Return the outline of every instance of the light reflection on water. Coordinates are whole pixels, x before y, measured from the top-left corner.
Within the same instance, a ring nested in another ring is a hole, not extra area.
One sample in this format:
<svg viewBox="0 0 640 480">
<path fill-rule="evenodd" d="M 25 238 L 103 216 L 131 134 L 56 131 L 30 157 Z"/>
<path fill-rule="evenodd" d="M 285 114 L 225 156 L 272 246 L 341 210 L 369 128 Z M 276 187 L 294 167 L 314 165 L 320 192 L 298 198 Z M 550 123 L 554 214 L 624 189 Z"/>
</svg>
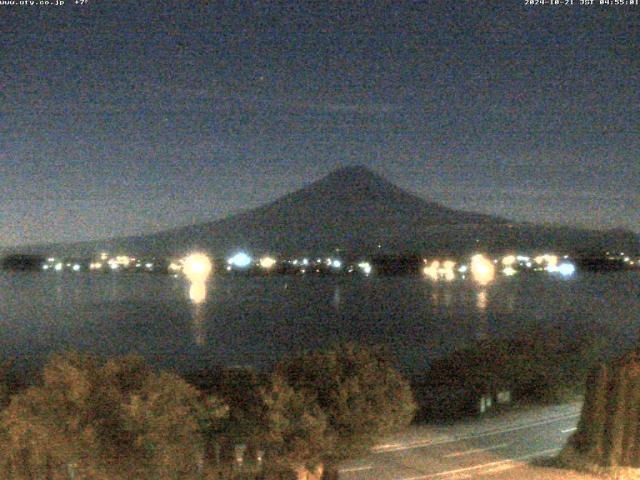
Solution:
<svg viewBox="0 0 640 480">
<path fill-rule="evenodd" d="M 334 289 L 334 294 L 333 296 L 332 303 L 335 309 L 338 310 L 342 301 L 340 286 L 336 285 Z"/>
<path fill-rule="evenodd" d="M 478 326 L 476 334 L 476 339 L 481 340 L 487 338 L 489 334 L 489 327 L 487 315 L 487 305 L 488 307 L 487 292 L 485 288 L 477 292 L 477 300 L 476 304 L 478 311 Z"/>
<path fill-rule="evenodd" d="M 207 289 L 205 281 L 196 281 L 194 282 L 190 282 L 189 293 L 189 297 L 192 303 L 192 325 L 194 341 L 195 344 L 200 347 L 206 343 L 206 332 L 204 327 L 205 323 L 205 313 L 203 304 L 206 300 L 207 294 Z"/>
<path fill-rule="evenodd" d="M 630 272 L 607 274 L 581 274 L 569 281 L 543 275 L 499 277 L 487 287 L 481 287 L 470 280 L 436 283 L 422 277 L 233 277 L 215 276 L 199 285 L 187 285 L 184 279 L 161 275 L 29 274 L 0 274 L 0 350 L 5 355 L 39 362 L 50 352 L 66 348 L 81 348 L 107 355 L 138 351 L 155 364 L 183 369 L 206 366 L 213 363 L 267 365 L 291 351 L 316 348 L 340 341 L 356 341 L 385 344 L 392 349 L 407 369 L 418 370 L 428 364 L 428 359 L 481 337 L 508 335 L 535 326 L 558 325 L 568 332 L 606 327 L 612 345 L 619 349 L 634 342 L 640 328 L 640 275 Z"/>
</svg>

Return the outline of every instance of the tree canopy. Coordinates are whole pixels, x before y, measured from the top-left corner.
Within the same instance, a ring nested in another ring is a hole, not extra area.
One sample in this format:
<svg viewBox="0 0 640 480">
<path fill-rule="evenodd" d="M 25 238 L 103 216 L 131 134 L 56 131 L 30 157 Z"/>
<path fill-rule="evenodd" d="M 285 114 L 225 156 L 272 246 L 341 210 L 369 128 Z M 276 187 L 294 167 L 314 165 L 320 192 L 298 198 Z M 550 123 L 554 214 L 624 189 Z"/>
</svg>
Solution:
<svg viewBox="0 0 640 480">
<path fill-rule="evenodd" d="M 226 414 L 224 406 L 214 398 L 203 401 L 200 392 L 174 374 L 152 372 L 139 357 L 131 356 L 112 359 L 103 363 L 93 356 L 76 353 L 68 353 L 53 356 L 44 368 L 42 384 L 15 395 L 0 417 L 0 433 L 3 448 L 0 454 L 0 463 L 7 478 L 50 478 L 57 472 L 73 469 L 96 478 L 123 478 L 135 473 L 144 477 L 174 472 L 184 479 L 196 473 L 203 450 L 202 430 L 208 421 Z"/>
<path fill-rule="evenodd" d="M 307 398 L 315 400 L 327 419 L 331 434 L 335 437 L 334 457 L 339 458 L 360 452 L 369 447 L 380 437 L 406 427 L 412 420 L 416 410 L 416 405 L 409 384 L 393 366 L 387 354 L 380 349 L 360 346 L 353 344 L 347 344 L 327 350 L 303 354 L 283 361 L 276 367 L 276 372 L 284 378 L 292 388 L 303 393 Z"/>
</svg>

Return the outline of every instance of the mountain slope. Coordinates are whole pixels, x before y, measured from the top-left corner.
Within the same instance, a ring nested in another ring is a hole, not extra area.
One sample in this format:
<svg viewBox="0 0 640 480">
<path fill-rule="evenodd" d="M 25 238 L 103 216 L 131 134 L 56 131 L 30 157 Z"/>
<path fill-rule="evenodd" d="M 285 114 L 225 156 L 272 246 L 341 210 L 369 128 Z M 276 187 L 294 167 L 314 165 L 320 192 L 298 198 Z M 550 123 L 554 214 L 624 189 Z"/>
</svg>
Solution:
<svg viewBox="0 0 640 480">
<path fill-rule="evenodd" d="M 344 167 L 319 180 L 264 206 L 209 223 L 198 224 L 148 235 L 65 246 L 63 250 L 87 254 L 101 249 L 162 254 L 181 254 L 195 248 L 205 249 L 217 255 L 225 255 L 239 248 L 247 249 L 257 254 L 265 252 L 284 254 L 320 254 L 332 252 L 337 248 L 354 254 L 447 251 L 456 253 L 478 248 L 495 249 L 518 248 L 558 248 L 571 251 L 580 248 L 610 248 L 619 245 L 629 248 L 638 244 L 637 236 L 627 232 L 592 231 L 512 222 L 498 217 L 449 209 L 406 192 L 364 167 Z"/>
</svg>

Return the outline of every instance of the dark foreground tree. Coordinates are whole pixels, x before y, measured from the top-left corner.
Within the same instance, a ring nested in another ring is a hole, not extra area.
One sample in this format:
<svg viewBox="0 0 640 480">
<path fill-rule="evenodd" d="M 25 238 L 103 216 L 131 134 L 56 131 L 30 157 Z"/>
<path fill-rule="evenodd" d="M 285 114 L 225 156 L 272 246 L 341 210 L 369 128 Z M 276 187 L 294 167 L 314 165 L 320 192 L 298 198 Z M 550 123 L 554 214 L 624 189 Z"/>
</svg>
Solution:
<svg viewBox="0 0 640 480">
<path fill-rule="evenodd" d="M 0 362 L 0 410 L 6 407 L 9 401 L 10 395 L 10 390 L 8 384 L 7 373 L 10 366 L 9 362 Z"/>
<path fill-rule="evenodd" d="M 134 478 L 190 478 L 198 475 L 202 467 L 204 449 L 202 431 L 208 420 L 225 414 L 224 406 L 212 399 L 207 402 L 196 389 L 175 375 L 150 371 L 139 357 L 126 357 L 110 360 L 103 364 L 93 357 L 83 354 L 69 353 L 54 356 L 44 368 L 42 384 L 15 395 L 0 417 L 0 477 L 19 480 L 38 478 L 49 479 L 66 478 L 73 471 L 77 478 L 107 479 Z"/>
<path fill-rule="evenodd" d="M 260 395 L 262 402 L 261 412 L 257 420 L 263 433 L 258 440 L 265 447 L 268 466 L 267 478 L 283 471 L 295 472 L 298 478 L 320 478 L 323 469 L 322 465 L 324 458 L 333 448 L 333 440 L 328 430 L 328 423 L 325 415 L 315 401 L 303 392 L 295 391 L 280 375 L 273 375 L 268 385 L 260 389 Z"/>
<path fill-rule="evenodd" d="M 40 270 L 45 262 L 45 258 L 37 255 L 17 254 L 9 255 L 0 259 L 0 270 L 27 271 L 35 271 Z"/>
<path fill-rule="evenodd" d="M 331 458 L 335 460 L 363 452 L 382 436 L 405 428 L 412 420 L 416 410 L 416 405 L 409 384 L 393 366 L 388 356 L 382 350 L 347 344 L 333 349 L 301 355 L 281 362 L 276 369 L 277 373 L 287 380 L 288 384 L 308 398 L 315 400 L 327 419 L 330 435 L 336 440 Z"/>
<path fill-rule="evenodd" d="M 640 467 L 640 356 L 638 351 L 632 351 L 615 361 L 608 364 L 603 364 L 593 371 L 587 381 L 584 403 L 577 431 L 571 438 L 561 456 L 561 460 L 565 460 L 570 464 L 585 466 L 614 467 Z"/>
</svg>

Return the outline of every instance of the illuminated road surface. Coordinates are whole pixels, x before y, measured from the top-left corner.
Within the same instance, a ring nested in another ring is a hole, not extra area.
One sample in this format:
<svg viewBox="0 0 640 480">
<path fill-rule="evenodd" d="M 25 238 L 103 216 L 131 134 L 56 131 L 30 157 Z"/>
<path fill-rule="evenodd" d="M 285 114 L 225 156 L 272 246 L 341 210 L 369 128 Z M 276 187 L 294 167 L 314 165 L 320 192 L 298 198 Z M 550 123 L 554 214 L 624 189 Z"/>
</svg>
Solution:
<svg viewBox="0 0 640 480">
<path fill-rule="evenodd" d="M 579 416 L 579 403 L 563 406 L 534 409 L 522 414 L 511 413 L 505 416 L 468 422 L 447 428 L 417 427 L 375 448 L 373 453 L 366 458 L 341 465 L 339 479 L 344 480 L 457 480 L 477 478 L 506 479 L 580 479 L 592 477 L 571 472 L 530 465 L 532 459 L 555 456 L 575 429 Z"/>
</svg>

